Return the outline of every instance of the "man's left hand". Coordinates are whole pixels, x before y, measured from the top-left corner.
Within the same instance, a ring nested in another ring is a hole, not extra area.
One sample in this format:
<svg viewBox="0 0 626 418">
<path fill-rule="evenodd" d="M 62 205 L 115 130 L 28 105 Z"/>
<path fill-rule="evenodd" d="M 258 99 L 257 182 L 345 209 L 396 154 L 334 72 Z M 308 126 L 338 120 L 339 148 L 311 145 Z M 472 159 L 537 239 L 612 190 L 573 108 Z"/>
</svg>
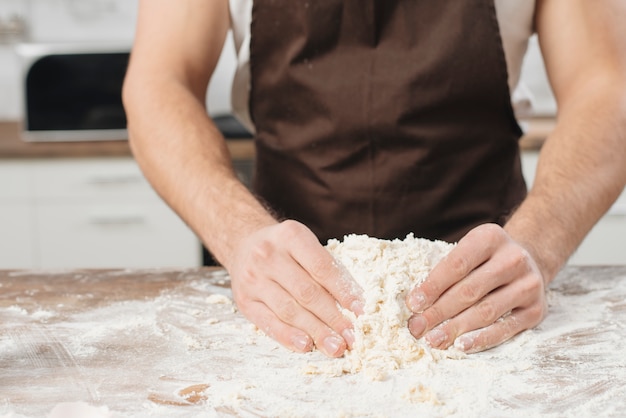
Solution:
<svg viewBox="0 0 626 418">
<path fill-rule="evenodd" d="M 503 228 L 494 224 L 485 224 L 472 229 L 444 259 L 436 265 L 424 282 L 414 288 L 407 296 L 406 303 L 414 314 L 408 321 L 409 330 L 417 339 L 423 336 L 432 348 L 445 349 L 454 344 L 456 348 L 468 353 L 482 351 L 498 345 L 524 330 L 534 327 L 544 319 L 547 309 L 544 279 L 535 261 L 526 249 L 512 239 Z"/>
</svg>

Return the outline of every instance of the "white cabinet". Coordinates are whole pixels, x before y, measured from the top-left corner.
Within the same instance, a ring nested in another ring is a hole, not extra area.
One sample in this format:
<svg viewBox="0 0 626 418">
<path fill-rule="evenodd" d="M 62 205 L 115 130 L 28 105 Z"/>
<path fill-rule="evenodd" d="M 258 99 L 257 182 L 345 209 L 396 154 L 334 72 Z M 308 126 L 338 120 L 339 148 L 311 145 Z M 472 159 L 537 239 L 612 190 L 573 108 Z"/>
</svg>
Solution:
<svg viewBox="0 0 626 418">
<path fill-rule="evenodd" d="M 34 237 L 35 233 L 33 221 L 34 213 L 29 197 L 32 187 L 31 181 L 28 177 L 28 171 L 24 165 L 0 162 L 0 269 L 9 265 L 16 268 L 23 268 L 32 267 L 35 259 L 35 252 Z"/>
<path fill-rule="evenodd" d="M 194 267 L 202 264 L 202 254 L 199 240 L 179 218 L 155 193 L 145 179 L 133 159 L 127 158 L 101 158 L 0 161 L 0 268 L 119 268 Z"/>
<path fill-rule="evenodd" d="M 35 233 L 34 226 L 32 223 L 33 215 L 32 208 L 28 204 L 21 202 L 9 202 L 2 199 L 0 202 L 0 268 L 28 268 L 33 267 L 35 258 L 35 247 L 34 243 Z"/>
<path fill-rule="evenodd" d="M 624 191 L 608 212 L 593 228 L 567 263 L 574 265 L 626 265 L 626 191 Z M 522 164 L 525 178 L 530 189 L 534 180 L 539 151 L 525 151 L 522 155 Z"/>
<path fill-rule="evenodd" d="M 592 230 L 572 257 L 568 263 L 578 265 L 591 265 L 589 264 L 602 265 L 617 264 L 626 265 L 626 200 L 623 194 L 622 198 L 625 202 L 618 202 L 612 208 Z"/>
</svg>

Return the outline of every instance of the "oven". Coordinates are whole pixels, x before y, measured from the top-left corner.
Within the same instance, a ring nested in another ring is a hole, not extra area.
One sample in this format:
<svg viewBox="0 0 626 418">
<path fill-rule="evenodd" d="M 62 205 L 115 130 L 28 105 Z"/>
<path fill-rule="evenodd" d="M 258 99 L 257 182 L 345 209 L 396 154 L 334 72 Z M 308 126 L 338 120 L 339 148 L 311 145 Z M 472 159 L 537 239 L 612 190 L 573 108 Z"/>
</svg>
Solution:
<svg viewBox="0 0 626 418">
<path fill-rule="evenodd" d="M 23 115 L 22 136 L 25 141 L 69 141 L 122 140 L 127 139 L 126 120 L 121 97 L 121 91 L 130 52 L 129 45 L 97 44 L 23 44 L 15 46 L 22 66 L 21 95 Z"/>
<path fill-rule="evenodd" d="M 126 118 L 122 102 L 121 93 L 131 47 L 129 43 L 119 44 L 86 42 L 82 43 L 19 44 L 15 48 L 22 66 L 21 77 L 21 101 L 23 120 L 21 134 L 23 139 L 30 142 L 63 141 L 126 140 L 128 136 L 126 128 Z M 249 139 L 252 135 L 231 115 L 230 92 L 234 70 L 236 65 L 234 51 L 229 38 L 211 81 L 206 104 L 216 125 L 227 139 Z"/>
</svg>

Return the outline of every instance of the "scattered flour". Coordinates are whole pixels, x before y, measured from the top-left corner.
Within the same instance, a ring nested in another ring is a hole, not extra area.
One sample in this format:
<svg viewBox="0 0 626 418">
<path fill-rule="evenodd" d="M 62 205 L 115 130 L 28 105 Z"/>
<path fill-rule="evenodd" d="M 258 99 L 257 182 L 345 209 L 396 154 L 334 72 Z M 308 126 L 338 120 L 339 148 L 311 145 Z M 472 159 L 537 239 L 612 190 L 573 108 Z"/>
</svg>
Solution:
<svg viewBox="0 0 626 418">
<path fill-rule="evenodd" d="M 428 350 L 423 342 L 415 340 L 406 326 L 411 313 L 405 303 L 406 294 L 416 285 L 424 281 L 434 266 L 447 255 L 454 245 L 446 242 L 416 238 L 410 233 L 403 241 L 398 239 L 391 241 L 373 238 L 363 235 L 347 235 L 342 242 L 335 240 L 328 241 L 327 249 L 349 272 L 358 284 L 362 287 L 365 301 L 364 314 L 357 317 L 346 309 L 344 313 L 354 321 L 355 341 L 353 349 L 346 353 L 342 371 L 351 373 L 363 371 L 375 379 L 384 379 L 387 372 L 401 368 L 423 357 Z"/>
<path fill-rule="evenodd" d="M 550 286 L 550 314 L 542 324 L 491 350 L 459 358 L 454 351 L 428 350 L 423 342 L 413 340 L 406 329 L 405 295 L 453 247 L 414 238 L 388 242 L 352 235 L 328 247 L 366 291 L 366 312 L 357 320 L 357 346 L 342 359 L 329 359 L 318 351 L 301 354 L 291 352 L 261 332 L 233 307 L 230 289 L 223 288 L 225 277 L 202 269 L 164 287 L 158 294 L 144 296 L 144 285 L 167 282 L 156 274 L 142 275 L 144 283 L 112 271 L 100 279 L 114 290 L 127 285 L 126 299 L 101 297 L 99 304 L 84 304 L 68 310 L 50 305 L 0 307 L 0 418 L 68 416 L 75 411 L 85 417 L 254 417 L 398 417 L 417 416 L 440 417 L 618 417 L 626 410 L 626 359 L 621 348 L 626 340 L 626 271 L 622 268 L 570 268 Z M 403 344 L 414 349 L 402 353 Z"/>
<path fill-rule="evenodd" d="M 218 294 L 214 294 L 209 296 L 206 298 L 207 303 L 214 304 L 221 304 L 232 305 L 232 302 L 233 303 L 231 299 L 224 295 Z"/>
</svg>

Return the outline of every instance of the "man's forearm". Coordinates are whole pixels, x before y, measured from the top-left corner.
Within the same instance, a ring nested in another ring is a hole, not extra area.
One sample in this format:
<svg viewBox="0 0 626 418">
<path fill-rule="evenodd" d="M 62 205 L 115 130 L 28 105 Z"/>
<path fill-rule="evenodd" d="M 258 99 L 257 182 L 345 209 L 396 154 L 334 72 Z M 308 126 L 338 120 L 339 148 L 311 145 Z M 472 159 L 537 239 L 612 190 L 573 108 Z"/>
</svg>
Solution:
<svg viewBox="0 0 626 418">
<path fill-rule="evenodd" d="M 577 96 L 559 115 L 557 127 L 547 140 L 541 152 L 535 182 L 527 198 L 505 226 L 510 235 L 524 246 L 536 260 L 544 275 L 544 279 L 549 282 L 575 250 L 595 223 L 600 219 L 623 190 L 626 179 L 626 135 L 625 98 L 622 92 L 607 80 L 590 84 L 577 92 Z"/>
<path fill-rule="evenodd" d="M 233 170 L 229 153 L 222 135 L 209 118 L 200 100 L 192 94 L 191 90 L 176 82 L 159 78 L 136 80 L 131 78 L 125 88 L 125 102 L 129 118 L 129 131 L 132 150 L 144 173 L 155 189 L 195 232 L 221 263 L 227 263 L 236 241 L 247 234 L 254 228 L 269 225 L 275 221 L 238 179 Z"/>
</svg>

